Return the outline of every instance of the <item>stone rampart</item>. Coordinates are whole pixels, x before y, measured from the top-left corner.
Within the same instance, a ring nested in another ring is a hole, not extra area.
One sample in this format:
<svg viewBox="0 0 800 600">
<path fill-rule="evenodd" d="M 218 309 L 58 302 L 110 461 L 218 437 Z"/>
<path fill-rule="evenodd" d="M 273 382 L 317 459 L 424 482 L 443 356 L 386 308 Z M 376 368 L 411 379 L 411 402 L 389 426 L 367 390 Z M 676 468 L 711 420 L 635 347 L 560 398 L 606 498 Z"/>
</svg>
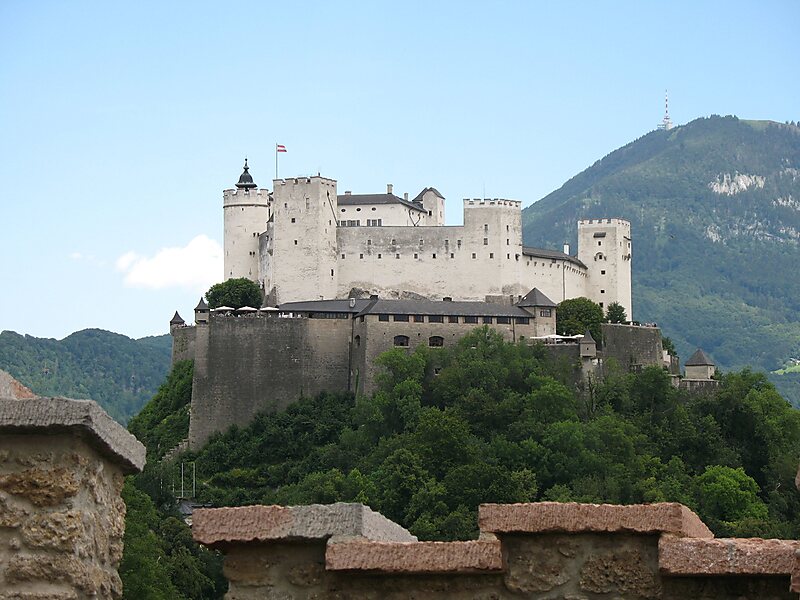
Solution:
<svg viewBox="0 0 800 600">
<path fill-rule="evenodd" d="M 121 583 L 117 570 L 122 554 L 125 505 L 120 495 L 125 474 L 136 472 L 144 466 L 145 449 L 136 439 L 115 422 L 92 401 L 57 398 L 0 398 L 0 600 L 60 600 L 109 599 L 122 597 Z"/>
<path fill-rule="evenodd" d="M 601 326 L 603 342 L 601 355 L 608 367 L 608 359 L 614 359 L 624 371 L 636 370 L 649 366 L 663 366 L 663 358 L 661 340 L 661 332 L 659 327 L 603 323 Z"/>
<path fill-rule="evenodd" d="M 253 507 L 195 511 L 193 534 L 197 541 L 225 552 L 225 574 L 230 583 L 228 598 L 361 599 L 379 600 L 401 598 L 475 600 L 523 598 L 543 600 L 589 600 L 603 598 L 620 600 L 751 599 L 796 599 L 800 583 L 797 554 L 800 543 L 794 541 L 750 539 L 716 539 L 695 514 L 678 503 L 625 506 L 546 503 L 480 506 L 480 539 L 462 542 L 417 542 L 403 529 L 369 511 L 380 527 L 369 530 L 361 524 L 353 505 L 298 507 Z"/>
<path fill-rule="evenodd" d="M 283 410 L 302 396 L 313 396 L 323 391 L 340 392 L 349 390 L 350 339 L 353 319 L 284 318 L 273 314 L 228 315 L 211 312 L 209 326 L 197 327 L 189 440 L 189 448 L 198 448 L 215 432 L 224 431 L 233 425 L 246 426 L 258 412 Z"/>
<path fill-rule="evenodd" d="M 178 361 L 194 359 L 195 351 L 195 343 L 197 326 L 184 326 L 171 329 L 172 341 L 172 362 L 173 366 Z"/>
</svg>

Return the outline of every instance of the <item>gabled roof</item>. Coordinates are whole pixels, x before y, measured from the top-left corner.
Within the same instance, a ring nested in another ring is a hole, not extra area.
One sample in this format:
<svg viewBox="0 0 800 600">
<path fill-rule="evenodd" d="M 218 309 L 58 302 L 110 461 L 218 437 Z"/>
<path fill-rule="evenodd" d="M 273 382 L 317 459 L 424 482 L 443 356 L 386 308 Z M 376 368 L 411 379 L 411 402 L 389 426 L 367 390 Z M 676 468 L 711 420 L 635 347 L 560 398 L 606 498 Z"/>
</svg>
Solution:
<svg viewBox="0 0 800 600">
<path fill-rule="evenodd" d="M 351 307 L 351 299 L 334 299 L 332 300 L 302 301 L 288 302 L 280 304 L 278 308 L 283 312 L 306 312 L 329 313 L 344 313 L 355 314 L 360 312 L 366 308 L 372 300 L 370 299 L 355 299 Z"/>
<path fill-rule="evenodd" d="M 714 362 L 704 353 L 702 349 L 698 348 L 692 356 L 685 362 L 685 366 L 715 366 Z"/>
<path fill-rule="evenodd" d="M 199 302 L 197 306 L 196 306 L 194 310 L 196 311 L 201 310 L 208 310 L 208 306 L 202 297 L 201 297 Z"/>
<path fill-rule="evenodd" d="M 376 204 L 400 204 L 417 211 L 422 212 L 426 212 L 424 208 L 419 204 L 409 201 L 392 194 L 385 193 L 383 194 L 346 194 L 337 196 L 337 201 L 340 206 L 365 205 Z"/>
<path fill-rule="evenodd" d="M 185 324 L 184 318 L 183 320 L 177 311 L 176 311 L 173 317 L 170 321 L 170 325 L 175 324 Z"/>
<path fill-rule="evenodd" d="M 556 250 L 528 247 L 523 247 L 523 255 L 540 258 L 561 260 L 565 260 L 585 269 L 587 268 L 585 264 L 577 258 Z"/>
<path fill-rule="evenodd" d="M 538 289 L 535 287 L 525 295 L 520 301 L 516 303 L 516 306 L 523 307 L 556 307 L 557 305 Z"/>
<path fill-rule="evenodd" d="M 583 336 L 579 341 L 581 343 L 596 343 L 588 328 Z"/>
<path fill-rule="evenodd" d="M 431 187 L 425 187 L 413 200 L 414 203 L 421 203 L 424 195 L 428 192 L 432 192 L 441 199 L 445 199 L 443 195 L 435 188 Z"/>
</svg>

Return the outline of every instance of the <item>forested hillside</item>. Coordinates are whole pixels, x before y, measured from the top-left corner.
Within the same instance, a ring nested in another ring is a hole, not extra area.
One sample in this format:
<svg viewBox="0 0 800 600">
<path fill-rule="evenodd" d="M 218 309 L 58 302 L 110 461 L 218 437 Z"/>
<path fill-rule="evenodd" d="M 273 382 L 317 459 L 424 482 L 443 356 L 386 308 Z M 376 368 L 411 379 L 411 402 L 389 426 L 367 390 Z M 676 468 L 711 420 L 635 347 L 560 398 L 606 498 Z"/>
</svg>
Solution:
<svg viewBox="0 0 800 600">
<path fill-rule="evenodd" d="M 575 222 L 581 218 L 619 217 L 631 220 L 633 240 L 633 296 L 634 318 L 658 322 L 684 359 L 700 346 L 725 370 L 751 366 L 769 371 L 778 370 L 800 355 L 800 278 L 791 275 L 800 250 L 800 128 L 794 125 L 713 116 L 667 131 L 654 131 L 613 152 L 522 212 L 526 244 L 558 247 L 565 242 L 576 243 Z M 800 406 L 800 373 L 770 376 L 785 396 Z"/>
<path fill-rule="evenodd" d="M 150 337 L 134 340 L 125 336 L 98 329 L 87 329 L 72 334 L 61 340 L 21 335 L 11 331 L 0 331 L 0 367 L 38 394 L 66 396 L 79 399 L 88 398 L 95 400 L 117 421 L 124 423 L 150 399 L 163 381 L 170 367 L 171 339 L 169 335 Z"/>
</svg>

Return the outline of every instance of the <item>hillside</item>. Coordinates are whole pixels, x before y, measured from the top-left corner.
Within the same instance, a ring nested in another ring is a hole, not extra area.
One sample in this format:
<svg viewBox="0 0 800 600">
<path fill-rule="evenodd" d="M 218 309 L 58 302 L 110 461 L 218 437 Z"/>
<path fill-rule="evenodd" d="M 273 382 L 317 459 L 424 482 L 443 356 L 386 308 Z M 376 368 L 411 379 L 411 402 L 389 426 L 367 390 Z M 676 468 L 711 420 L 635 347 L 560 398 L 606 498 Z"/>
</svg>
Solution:
<svg viewBox="0 0 800 600">
<path fill-rule="evenodd" d="M 117 421 L 124 423 L 133 415 L 153 396 L 169 370 L 172 338 L 168 335 L 149 337 L 135 340 L 119 334 L 97 329 L 87 329 L 72 334 L 61 340 L 38 338 L 9 331 L 0 331 L 0 369 L 5 370 L 36 393 L 43 395 L 60 395 L 75 398 L 90 398 L 96 401 Z"/>
<path fill-rule="evenodd" d="M 575 221 L 581 218 L 620 217 L 631 220 L 634 244 L 633 260 L 634 318 L 658 322 L 666 335 L 672 338 L 680 355 L 685 359 L 700 345 L 724 371 L 748 366 L 773 372 L 790 364 L 790 359 L 800 357 L 800 279 L 792 273 L 800 253 L 800 128 L 792 125 L 714 116 L 666 131 L 654 131 L 613 152 L 522 212 L 526 243 L 558 247 L 566 241 L 576 247 Z M 779 390 L 796 405 L 800 406 L 800 374 L 770 375 Z"/>
</svg>

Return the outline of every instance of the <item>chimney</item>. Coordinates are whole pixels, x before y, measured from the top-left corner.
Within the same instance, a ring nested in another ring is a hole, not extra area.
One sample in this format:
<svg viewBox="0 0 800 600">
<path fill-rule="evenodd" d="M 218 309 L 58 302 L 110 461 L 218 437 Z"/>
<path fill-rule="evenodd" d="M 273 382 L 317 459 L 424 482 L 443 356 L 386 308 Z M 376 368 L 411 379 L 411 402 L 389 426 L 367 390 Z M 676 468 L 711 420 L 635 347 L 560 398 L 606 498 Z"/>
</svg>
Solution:
<svg viewBox="0 0 800 600">
<path fill-rule="evenodd" d="M 392 194 L 393 192 L 393 186 L 390 182 L 388 185 L 387 183 L 387 194 Z"/>
<path fill-rule="evenodd" d="M 403 196 L 405 201 L 408 201 L 409 197 L 409 196 L 408 192 L 405 192 Z"/>
<path fill-rule="evenodd" d="M 351 191 L 350 190 L 346 190 L 344 193 L 344 195 L 351 195 Z"/>
<path fill-rule="evenodd" d="M 569 255 L 570 251 L 570 245 L 565 243 L 563 247 L 563 250 L 564 254 Z"/>
</svg>

